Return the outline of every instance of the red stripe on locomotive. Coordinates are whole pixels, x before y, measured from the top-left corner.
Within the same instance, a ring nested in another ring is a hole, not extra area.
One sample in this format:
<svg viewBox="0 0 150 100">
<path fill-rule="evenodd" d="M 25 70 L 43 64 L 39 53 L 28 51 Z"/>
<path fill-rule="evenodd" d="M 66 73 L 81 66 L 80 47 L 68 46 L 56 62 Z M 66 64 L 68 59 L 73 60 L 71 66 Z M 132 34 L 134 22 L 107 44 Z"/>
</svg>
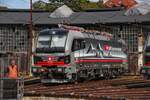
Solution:
<svg viewBox="0 0 150 100">
<path fill-rule="evenodd" d="M 62 66 L 66 67 L 70 65 L 68 64 L 66 64 L 62 61 L 57 62 L 47 61 L 39 61 L 35 64 L 33 65 L 38 66 Z"/>
<path fill-rule="evenodd" d="M 93 63 L 91 62 L 95 62 L 96 64 L 96 62 L 107 63 L 107 62 L 110 63 L 118 63 L 127 62 L 127 60 L 113 59 L 115 60 L 109 59 L 91 59 L 87 60 L 77 60 L 76 63 L 87 62 L 88 63 L 89 62 Z"/>
</svg>

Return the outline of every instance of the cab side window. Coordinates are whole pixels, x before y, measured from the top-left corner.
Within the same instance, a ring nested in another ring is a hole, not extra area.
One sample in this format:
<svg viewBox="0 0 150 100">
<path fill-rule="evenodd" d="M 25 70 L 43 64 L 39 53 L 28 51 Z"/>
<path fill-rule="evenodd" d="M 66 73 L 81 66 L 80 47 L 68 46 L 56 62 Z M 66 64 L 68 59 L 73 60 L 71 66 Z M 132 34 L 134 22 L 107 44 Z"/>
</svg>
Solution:
<svg viewBox="0 0 150 100">
<path fill-rule="evenodd" d="M 73 40 L 72 51 L 75 51 L 80 50 L 85 48 L 85 40 L 83 39 L 75 39 Z"/>
</svg>

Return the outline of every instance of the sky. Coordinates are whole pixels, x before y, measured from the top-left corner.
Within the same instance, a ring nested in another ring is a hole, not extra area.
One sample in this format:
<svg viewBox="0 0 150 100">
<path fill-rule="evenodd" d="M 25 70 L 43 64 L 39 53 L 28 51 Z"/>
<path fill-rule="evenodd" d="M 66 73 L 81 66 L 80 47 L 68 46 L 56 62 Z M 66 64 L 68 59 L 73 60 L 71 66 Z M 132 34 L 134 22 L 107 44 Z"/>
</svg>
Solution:
<svg viewBox="0 0 150 100">
<path fill-rule="evenodd" d="M 0 6 L 7 6 L 8 8 L 12 8 L 16 9 L 20 8 L 21 9 L 28 9 L 30 7 L 29 3 L 30 5 L 30 0 L 0 0 Z M 39 0 L 32 0 L 34 2 Z M 47 0 L 42 0 L 45 1 L 49 1 Z"/>
<path fill-rule="evenodd" d="M 3 6 L 7 6 L 9 8 L 21 8 L 25 9 L 29 8 L 29 0 L 0 0 L 0 5 Z"/>
</svg>

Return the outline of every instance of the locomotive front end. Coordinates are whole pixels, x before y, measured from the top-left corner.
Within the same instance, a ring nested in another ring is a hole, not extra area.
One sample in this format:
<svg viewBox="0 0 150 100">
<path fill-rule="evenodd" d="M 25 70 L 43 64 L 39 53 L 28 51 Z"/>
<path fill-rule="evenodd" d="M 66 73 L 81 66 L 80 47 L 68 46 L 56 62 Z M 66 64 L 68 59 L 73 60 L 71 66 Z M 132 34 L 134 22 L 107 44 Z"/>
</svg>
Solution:
<svg viewBox="0 0 150 100">
<path fill-rule="evenodd" d="M 66 44 L 68 33 L 68 31 L 60 29 L 55 29 L 51 30 L 45 30 L 41 32 L 40 33 L 37 39 L 37 45 L 34 53 L 32 57 L 32 66 L 31 71 L 34 77 L 35 76 L 40 76 L 41 78 L 42 83 L 62 83 L 71 81 L 72 78 L 70 74 L 71 72 L 70 68 L 71 58 L 69 53 L 65 51 Z"/>
</svg>

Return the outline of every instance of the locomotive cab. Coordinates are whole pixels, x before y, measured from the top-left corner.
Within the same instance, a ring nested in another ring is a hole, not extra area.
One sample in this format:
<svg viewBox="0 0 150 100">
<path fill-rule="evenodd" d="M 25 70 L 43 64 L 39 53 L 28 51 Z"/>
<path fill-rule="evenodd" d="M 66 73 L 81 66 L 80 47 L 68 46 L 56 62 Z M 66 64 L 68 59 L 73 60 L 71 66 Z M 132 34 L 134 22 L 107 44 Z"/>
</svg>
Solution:
<svg viewBox="0 0 150 100">
<path fill-rule="evenodd" d="M 41 31 L 38 36 L 37 41 L 37 43 L 34 54 L 32 58 L 33 58 L 32 65 L 32 70 L 31 70 L 33 75 L 36 76 L 41 76 L 43 82 L 60 82 L 68 82 L 69 79 L 71 79 L 69 72 L 71 70 L 70 66 L 71 62 L 71 56 L 69 52 L 71 51 L 67 50 L 68 47 L 66 47 L 67 45 L 68 31 L 63 29 L 46 29 L 48 30 Z"/>
<path fill-rule="evenodd" d="M 33 76 L 40 76 L 42 80 L 42 83 L 60 83 L 71 82 L 77 80 L 77 68 L 76 64 L 78 61 L 77 59 L 85 54 L 85 50 L 87 50 L 86 46 L 90 45 L 86 42 L 82 33 L 78 31 L 62 29 L 63 28 L 58 28 L 56 29 L 49 29 L 41 31 L 38 36 L 37 41 L 37 47 L 36 45 L 34 56 L 33 54 L 32 72 Z"/>
</svg>

